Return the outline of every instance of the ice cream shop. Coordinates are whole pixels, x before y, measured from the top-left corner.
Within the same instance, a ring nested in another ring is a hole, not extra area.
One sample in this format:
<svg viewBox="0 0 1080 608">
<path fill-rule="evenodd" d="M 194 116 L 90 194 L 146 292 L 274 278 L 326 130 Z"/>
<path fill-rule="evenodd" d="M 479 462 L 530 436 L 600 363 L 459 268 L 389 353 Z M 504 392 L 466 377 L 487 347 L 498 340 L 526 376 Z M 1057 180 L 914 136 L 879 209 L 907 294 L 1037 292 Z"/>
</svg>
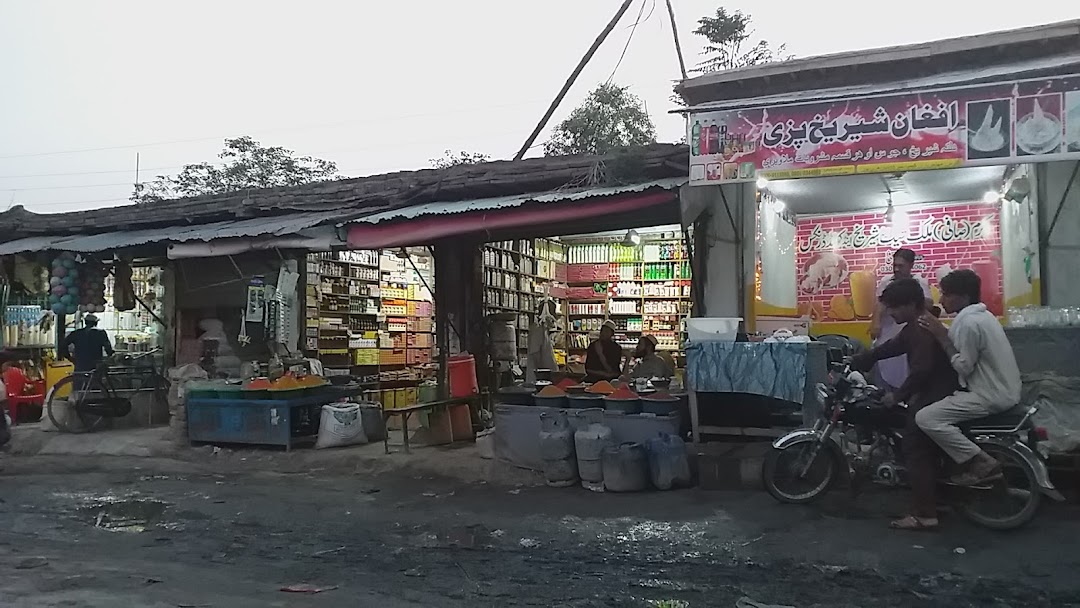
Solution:
<svg viewBox="0 0 1080 608">
<path fill-rule="evenodd" d="M 913 274 L 937 304 L 939 280 L 953 270 L 971 269 L 982 279 L 982 300 L 1016 335 L 1012 339 L 1018 357 L 1033 361 L 1024 350 L 1042 350 L 1063 361 L 1076 361 L 1080 328 L 1080 285 L 1074 269 L 1080 233 L 1080 20 L 931 43 L 798 59 L 707 74 L 683 81 L 678 88 L 686 106 L 690 182 L 682 194 L 683 222 L 694 223 L 701 299 L 696 316 L 742 318 L 750 341 L 768 339 L 778 327 L 809 336 L 847 339 L 853 348 L 868 345 L 880 291 L 894 275 L 893 256 L 899 248 L 914 252 Z"/>
</svg>

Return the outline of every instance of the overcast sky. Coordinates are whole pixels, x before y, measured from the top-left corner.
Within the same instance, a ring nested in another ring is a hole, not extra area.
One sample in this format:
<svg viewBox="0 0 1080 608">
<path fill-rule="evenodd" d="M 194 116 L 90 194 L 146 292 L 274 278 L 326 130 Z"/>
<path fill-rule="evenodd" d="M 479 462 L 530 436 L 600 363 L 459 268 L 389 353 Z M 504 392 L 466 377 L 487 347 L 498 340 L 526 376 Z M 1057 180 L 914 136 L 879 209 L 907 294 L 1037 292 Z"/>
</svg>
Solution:
<svg viewBox="0 0 1080 608">
<path fill-rule="evenodd" d="M 343 175 L 356 176 L 426 167 L 446 149 L 487 153 L 496 159 L 514 155 L 574 65 L 618 6 L 618 0 L 488 0 L 365 2 L 234 0 L 169 2 L 137 0 L 0 0 L 0 211 L 18 203 L 41 214 L 125 203 L 135 177 L 136 153 L 141 154 L 142 179 L 216 156 L 224 137 L 250 134 L 262 142 L 335 161 Z M 876 7 L 864 0 L 741 2 L 723 2 L 723 6 L 752 13 L 759 36 L 786 44 L 793 55 L 804 56 L 923 41 L 1079 18 L 1080 6 L 1069 2 L 1044 2 L 1006 10 L 979 10 L 939 0 L 908 0 Z M 679 72 L 663 0 L 638 0 L 586 69 L 552 121 L 555 125 L 597 84 L 608 79 L 617 65 L 642 1 L 647 19 L 638 26 L 614 79 L 644 98 L 663 142 L 680 138 L 683 120 L 667 114 L 671 87 Z M 720 6 L 715 0 L 674 0 L 687 62 L 697 63 L 702 41 L 692 34 L 697 20 Z"/>
</svg>

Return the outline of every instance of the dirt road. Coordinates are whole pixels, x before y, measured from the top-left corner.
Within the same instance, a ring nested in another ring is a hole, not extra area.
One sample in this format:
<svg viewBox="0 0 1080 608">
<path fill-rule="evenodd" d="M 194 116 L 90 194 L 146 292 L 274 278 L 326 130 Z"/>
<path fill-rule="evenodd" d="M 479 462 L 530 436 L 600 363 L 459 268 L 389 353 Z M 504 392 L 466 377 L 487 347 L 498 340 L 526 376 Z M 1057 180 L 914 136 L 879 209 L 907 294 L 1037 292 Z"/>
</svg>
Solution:
<svg viewBox="0 0 1080 608">
<path fill-rule="evenodd" d="M 78 465 L 94 472 L 72 472 L 70 461 L 37 458 L 0 462 L 0 607 L 148 607 L 527 606 L 647 606 L 656 601 L 677 600 L 690 607 L 734 606 L 743 595 L 766 604 L 809 606 L 1080 606 L 1080 558 L 1071 548 L 1080 531 L 1077 507 L 1049 505 L 1032 527 L 1007 536 L 976 529 L 952 517 L 940 533 L 907 534 L 885 530 L 884 517 L 903 505 L 902 495 L 888 494 L 861 499 L 855 510 L 840 496 L 817 508 L 782 507 L 763 494 L 686 491 L 637 495 L 592 494 L 580 489 L 516 488 L 390 475 L 375 477 L 269 473 L 225 474 L 206 466 L 163 461 L 107 458 Z M 325 590 L 316 594 L 288 593 L 280 589 L 300 583 Z"/>
</svg>

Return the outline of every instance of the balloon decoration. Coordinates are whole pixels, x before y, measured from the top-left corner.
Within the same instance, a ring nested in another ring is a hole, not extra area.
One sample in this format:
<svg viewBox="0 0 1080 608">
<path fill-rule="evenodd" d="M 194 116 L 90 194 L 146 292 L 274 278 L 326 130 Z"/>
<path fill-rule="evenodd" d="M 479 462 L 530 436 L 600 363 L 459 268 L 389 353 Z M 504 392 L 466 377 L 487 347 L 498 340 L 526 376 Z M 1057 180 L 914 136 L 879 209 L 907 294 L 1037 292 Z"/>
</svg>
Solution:
<svg viewBox="0 0 1080 608">
<path fill-rule="evenodd" d="M 105 312 L 105 270 L 100 261 L 88 259 L 77 259 L 74 253 L 65 252 L 53 259 L 51 265 L 49 308 L 56 314 L 73 314 L 77 311 L 87 313 Z"/>
</svg>

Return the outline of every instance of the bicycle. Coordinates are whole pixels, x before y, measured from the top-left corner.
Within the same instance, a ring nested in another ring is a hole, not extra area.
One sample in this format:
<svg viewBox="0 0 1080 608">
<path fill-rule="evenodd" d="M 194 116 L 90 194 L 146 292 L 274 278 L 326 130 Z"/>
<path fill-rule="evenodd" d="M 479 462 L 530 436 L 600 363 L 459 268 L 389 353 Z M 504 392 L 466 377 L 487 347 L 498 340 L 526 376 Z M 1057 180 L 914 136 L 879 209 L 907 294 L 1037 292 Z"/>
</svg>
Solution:
<svg viewBox="0 0 1080 608">
<path fill-rule="evenodd" d="M 160 351 L 156 349 L 137 355 L 116 355 L 104 361 L 92 372 L 76 372 L 60 381 L 49 390 L 46 399 L 46 410 L 51 421 L 61 432 L 82 433 L 98 430 L 106 420 L 127 416 L 132 410 L 131 400 L 123 395 L 134 393 L 152 393 L 151 412 L 155 405 L 167 404 L 169 383 L 152 362 L 149 366 L 139 366 L 137 362 Z"/>
</svg>

